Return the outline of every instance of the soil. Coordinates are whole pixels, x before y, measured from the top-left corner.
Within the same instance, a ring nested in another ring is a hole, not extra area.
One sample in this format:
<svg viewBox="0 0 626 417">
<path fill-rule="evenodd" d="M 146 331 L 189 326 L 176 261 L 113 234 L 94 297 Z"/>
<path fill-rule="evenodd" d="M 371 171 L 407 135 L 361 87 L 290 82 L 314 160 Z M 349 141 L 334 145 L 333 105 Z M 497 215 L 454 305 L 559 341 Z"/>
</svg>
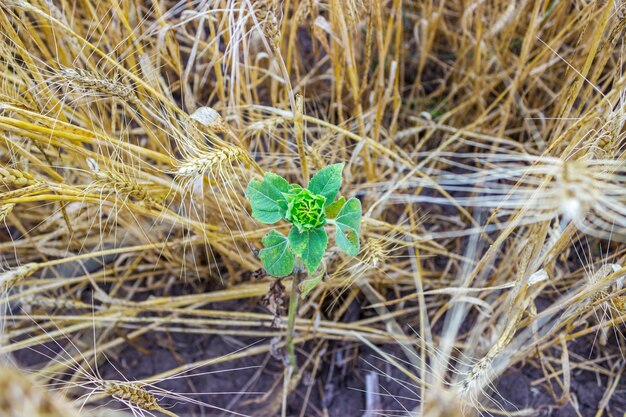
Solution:
<svg viewBox="0 0 626 417">
<path fill-rule="evenodd" d="M 365 415 L 365 380 L 367 374 L 378 373 L 380 399 L 377 412 L 366 417 L 408 415 L 420 402 L 413 382 L 371 350 L 355 342 L 326 342 L 316 375 L 305 374 L 296 390 L 290 397 L 287 408 L 288 416 L 361 417 Z M 184 377 L 164 380 L 156 385 L 162 389 L 184 394 L 189 400 L 163 398 L 158 401 L 181 417 L 247 416 L 270 417 L 280 414 L 270 412 L 270 405 L 281 399 L 283 362 L 268 353 L 195 369 Z M 250 345 L 268 343 L 260 339 L 186 333 L 151 333 L 126 343 L 121 350 L 110 352 L 97 369 L 104 379 L 125 380 L 141 380 L 182 365 L 226 355 Z M 586 370 L 574 369 L 571 374 L 571 397 L 563 399 L 558 380 L 553 379 L 550 385 L 535 382 L 545 377 L 536 358 L 530 358 L 528 362 L 512 368 L 496 381 L 492 408 L 514 412 L 526 409 L 536 409 L 535 416 L 567 417 L 572 416 L 595 417 L 609 384 L 607 378 Z M 616 338 L 621 336 L 612 333 L 606 346 L 599 347 L 594 335 L 568 343 L 570 354 L 577 357 L 602 362 L 611 356 L 613 361 L 621 355 Z M 35 368 L 61 349 L 53 343 L 33 349 L 19 351 L 14 355 L 19 365 Z M 606 405 L 604 416 L 622 416 L 626 411 L 626 381 L 621 380 Z M 261 305 L 246 302 L 231 302 L 205 307 L 238 311 L 268 311 Z M 366 318 L 373 310 L 362 310 L 355 301 L 341 320 L 349 322 Z M 170 287 L 170 294 L 209 291 L 214 288 L 197 283 Z M 304 363 L 317 342 L 312 342 L 299 347 L 299 364 Z M 398 346 L 382 345 L 380 349 L 403 360 L 404 356 Z M 537 307 L 543 308 L 541 298 Z"/>
<path fill-rule="evenodd" d="M 419 403 L 413 384 L 406 376 L 368 349 L 359 349 L 351 342 L 330 347 L 322 359 L 323 366 L 316 379 L 304 382 L 290 399 L 288 411 L 289 416 L 312 416 L 361 417 L 365 411 L 365 374 L 372 372 L 379 372 L 381 415 L 408 415 Z M 158 386 L 177 392 L 197 392 L 206 394 L 191 396 L 195 399 L 234 412 L 226 413 L 188 404 L 169 403 L 180 416 L 231 416 L 237 413 L 259 417 L 268 417 L 265 407 L 269 401 L 255 403 L 268 391 L 281 375 L 283 364 L 269 355 L 244 358 L 234 362 L 211 366 L 195 372 L 207 372 L 226 371 L 186 379 L 165 381 Z M 559 405 L 544 385 L 533 386 L 533 381 L 543 377 L 541 370 L 529 365 L 509 371 L 495 383 L 497 395 L 493 395 L 495 404 L 505 411 L 517 411 L 530 408 L 537 410 L 536 416 L 567 417 L 572 416 L 594 417 L 607 386 L 606 378 L 597 379 L 595 372 L 573 371 L 571 382 L 573 401 L 579 405 L 579 414 L 569 402 Z M 205 337 L 178 334 L 171 339 L 177 350 L 176 356 L 166 347 L 143 341 L 135 348 L 128 346 L 119 355 L 124 360 L 112 360 L 112 364 L 126 376 L 139 379 L 193 361 L 227 354 L 242 347 L 240 342 L 217 336 Z M 626 412 L 626 382 L 620 383 L 607 408 L 615 417 Z M 112 365 L 104 368 L 105 377 L 121 378 Z M 303 415 L 301 407 L 311 383 L 310 403 Z M 237 392 L 248 391 L 232 404 L 235 395 L 219 395 L 220 392 Z M 383 347 L 388 353 L 402 357 L 397 348 Z M 337 365 L 337 356 L 350 358 L 343 364 Z M 280 397 L 280 388 L 269 399 Z M 139 346 L 149 350 L 149 354 L 139 350 Z M 560 391 L 553 382 L 553 387 L 560 396 Z"/>
<path fill-rule="evenodd" d="M 320 361 L 319 371 L 316 376 L 306 374 L 288 404 L 288 416 L 314 416 L 363 417 L 365 412 L 365 376 L 369 373 L 378 373 L 380 393 L 379 413 L 370 415 L 407 416 L 419 403 L 414 384 L 397 369 L 379 358 L 377 354 L 352 342 L 328 342 Z M 159 401 L 181 417 L 200 417 L 245 415 L 267 417 L 278 414 L 270 412 L 269 405 L 281 398 L 283 363 L 268 353 L 204 367 L 189 373 L 189 377 L 169 379 L 158 383 L 158 387 L 178 393 L 184 393 L 191 401 L 164 398 Z M 143 379 L 178 366 L 201 360 L 223 356 L 263 340 L 179 333 L 146 336 L 125 344 L 122 350 L 99 365 L 99 373 L 106 379 Z M 559 401 L 561 391 L 554 379 L 551 385 L 556 399 L 549 391 L 546 385 L 533 383 L 544 376 L 536 364 L 528 363 L 508 371 L 494 384 L 497 394 L 492 394 L 493 408 L 512 411 L 534 408 L 537 416 L 565 417 L 570 416 L 595 416 L 608 384 L 607 379 L 587 371 L 573 370 L 571 384 L 571 401 Z M 626 382 L 621 382 L 607 405 L 608 416 L 622 416 L 626 411 Z M 577 340 L 570 345 L 571 353 L 594 359 L 603 355 L 591 340 Z M 32 365 L 45 359 L 40 353 L 60 350 L 50 345 L 42 349 L 21 351 L 15 356 L 22 365 Z M 397 346 L 380 346 L 384 351 L 399 358 L 403 355 Z M 312 351 L 314 344 L 309 344 L 299 351 L 300 364 L 306 360 L 305 353 Z M 308 392 L 307 410 L 302 410 Z M 579 404 L 577 412 L 572 404 Z M 193 404 L 195 400 L 205 405 Z"/>
</svg>

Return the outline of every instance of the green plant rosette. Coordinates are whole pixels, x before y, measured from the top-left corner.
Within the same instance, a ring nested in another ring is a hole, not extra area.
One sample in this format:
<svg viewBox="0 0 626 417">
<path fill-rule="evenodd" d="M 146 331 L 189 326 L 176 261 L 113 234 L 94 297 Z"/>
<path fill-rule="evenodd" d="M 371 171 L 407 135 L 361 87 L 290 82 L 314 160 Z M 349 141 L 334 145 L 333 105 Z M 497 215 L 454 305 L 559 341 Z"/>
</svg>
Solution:
<svg viewBox="0 0 626 417">
<path fill-rule="evenodd" d="M 295 187 L 285 196 L 287 203 L 286 220 L 290 222 L 297 227 L 299 231 L 308 231 L 323 226 L 326 222 L 325 218 L 326 216 L 325 207 L 326 199 L 323 195 L 314 194 L 307 189 Z"/>
<path fill-rule="evenodd" d="M 328 244 L 328 235 L 325 226 L 330 223 L 336 227 L 335 240 L 340 250 L 351 256 L 357 255 L 360 248 L 359 239 L 360 235 L 361 203 L 357 198 L 346 200 L 342 197 L 337 198 L 342 180 L 343 164 L 334 164 L 322 169 L 314 175 L 306 189 L 297 184 L 289 184 L 286 179 L 272 173 L 265 173 L 263 181 L 251 180 L 246 190 L 246 196 L 251 205 L 253 218 L 262 223 L 272 224 L 284 219 L 293 225 L 287 236 L 272 229 L 262 240 L 264 247 L 259 253 L 259 257 L 267 273 L 278 278 L 292 273 L 297 260 L 306 267 L 307 272 L 314 275 L 315 279 L 307 283 L 306 292 L 315 286 L 314 282 L 320 282 L 323 274 L 318 271 Z"/>
</svg>

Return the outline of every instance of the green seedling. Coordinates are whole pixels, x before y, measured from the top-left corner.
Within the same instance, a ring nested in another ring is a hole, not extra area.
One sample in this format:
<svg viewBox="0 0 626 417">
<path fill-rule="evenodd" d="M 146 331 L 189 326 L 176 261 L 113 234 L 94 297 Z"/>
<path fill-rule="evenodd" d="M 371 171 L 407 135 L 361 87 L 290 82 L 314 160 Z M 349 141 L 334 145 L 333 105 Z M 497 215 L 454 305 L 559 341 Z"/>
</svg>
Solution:
<svg viewBox="0 0 626 417">
<path fill-rule="evenodd" d="M 262 240 L 264 248 L 259 251 L 259 257 L 267 274 L 279 278 L 294 274 L 289 304 L 288 320 L 286 341 L 291 372 L 297 368 L 293 339 L 298 300 L 300 295 L 296 289 L 300 288 L 303 298 L 322 281 L 323 270 L 320 266 L 328 245 L 327 225 L 335 226 L 335 242 L 339 249 L 351 256 L 357 255 L 360 248 L 360 226 L 362 210 L 360 200 L 353 198 L 346 201 L 343 197 L 337 198 L 341 185 L 344 164 L 334 164 L 322 169 L 314 175 L 306 189 L 297 184 L 289 184 L 287 180 L 273 173 L 265 172 L 263 181 L 251 180 L 246 190 L 246 198 L 250 201 L 253 218 L 262 223 L 273 224 L 283 220 L 292 225 L 287 237 L 276 230 L 271 230 Z M 298 288 L 301 276 L 309 273 L 311 277 L 303 281 Z"/>
<path fill-rule="evenodd" d="M 309 274 L 315 273 L 320 265 L 328 245 L 327 225 L 335 226 L 335 240 L 340 250 L 354 257 L 359 251 L 359 243 L 361 212 L 361 204 L 358 199 L 352 198 L 346 201 L 343 197 L 337 198 L 342 180 L 343 164 L 333 164 L 319 171 L 311 180 L 306 189 L 297 184 L 289 184 L 284 178 L 269 172 L 265 173 L 263 181 L 251 180 L 246 191 L 246 196 L 251 204 L 253 218 L 262 223 L 273 224 L 283 220 L 292 224 L 288 237 L 275 230 L 271 230 L 262 240 L 264 248 L 258 253 L 266 273 L 275 277 L 283 277 L 292 274 L 300 259 Z"/>
</svg>

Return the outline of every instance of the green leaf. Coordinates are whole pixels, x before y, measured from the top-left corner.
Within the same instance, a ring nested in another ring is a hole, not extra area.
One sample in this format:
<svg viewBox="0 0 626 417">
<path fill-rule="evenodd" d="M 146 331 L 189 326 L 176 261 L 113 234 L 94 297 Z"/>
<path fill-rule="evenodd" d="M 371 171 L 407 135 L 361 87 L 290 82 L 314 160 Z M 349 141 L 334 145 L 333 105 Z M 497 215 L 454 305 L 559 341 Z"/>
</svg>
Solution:
<svg viewBox="0 0 626 417">
<path fill-rule="evenodd" d="M 358 254 L 360 247 L 360 243 L 359 239 L 360 233 L 361 211 L 362 212 L 360 200 L 351 197 L 343 206 L 339 212 L 334 222 L 337 228 L 336 235 L 336 241 L 340 249 L 351 256 L 355 256 Z"/>
<path fill-rule="evenodd" d="M 334 201 L 341 186 L 342 178 L 342 172 L 344 167 L 344 163 L 339 163 L 328 166 L 317 172 L 310 181 L 307 188 L 313 193 L 326 197 L 326 205 L 330 205 Z"/>
<path fill-rule="evenodd" d="M 292 273 L 295 261 L 294 256 L 290 248 L 289 241 L 284 235 L 274 230 L 271 230 L 262 240 L 264 248 L 259 251 L 259 256 L 266 272 L 270 275 L 276 277 L 283 277 Z"/>
<path fill-rule="evenodd" d="M 299 287 L 302 297 L 305 298 L 310 292 L 312 290 L 319 285 L 323 278 L 324 274 L 323 269 L 315 273 L 311 274 L 311 276 L 300 283 Z"/>
<path fill-rule="evenodd" d="M 308 272 L 311 273 L 315 271 L 321 262 L 327 246 L 328 238 L 325 229 L 322 227 L 310 230 L 304 230 L 300 231 L 297 227 L 293 227 L 288 238 L 294 253 L 302 259 Z"/>
<path fill-rule="evenodd" d="M 295 188 L 288 193 L 284 194 L 287 204 L 285 219 L 295 225 L 300 230 L 311 230 L 320 227 L 326 223 L 325 219 L 326 213 L 324 208 L 326 200 L 324 196 L 312 193 L 309 189 Z"/>
<path fill-rule="evenodd" d="M 340 197 L 338 200 L 331 204 L 326 207 L 326 217 L 331 219 L 336 217 L 346 201 L 344 197 Z"/>
<path fill-rule="evenodd" d="M 287 203 L 283 194 L 289 191 L 290 187 L 288 182 L 284 178 L 269 172 L 265 172 L 263 181 L 251 180 L 248 185 L 246 191 L 246 198 L 250 201 L 252 209 L 252 217 L 258 221 L 263 223 L 270 224 L 274 223 L 285 217 L 286 205 Z"/>
</svg>

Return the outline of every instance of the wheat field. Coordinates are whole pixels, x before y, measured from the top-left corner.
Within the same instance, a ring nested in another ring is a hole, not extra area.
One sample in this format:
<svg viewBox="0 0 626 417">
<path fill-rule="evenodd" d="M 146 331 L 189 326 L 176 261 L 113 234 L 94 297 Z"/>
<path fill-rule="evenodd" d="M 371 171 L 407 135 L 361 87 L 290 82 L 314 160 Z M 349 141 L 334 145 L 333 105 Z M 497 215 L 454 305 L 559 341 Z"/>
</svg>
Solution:
<svg viewBox="0 0 626 417">
<path fill-rule="evenodd" d="M 0 0 L 0 417 L 236 416 L 331 417 L 624 416 L 626 411 L 624 320 L 626 316 L 626 2 L 617 0 Z M 245 186 L 268 171 L 304 185 L 315 171 L 343 162 L 342 195 L 360 200 L 363 212 L 359 254 L 351 257 L 331 247 L 323 257 L 321 281 L 303 297 L 297 274 L 278 279 L 264 273 L 258 254 L 269 226 L 253 220 Z M 296 296 L 300 301 L 288 321 L 287 308 Z"/>
</svg>

